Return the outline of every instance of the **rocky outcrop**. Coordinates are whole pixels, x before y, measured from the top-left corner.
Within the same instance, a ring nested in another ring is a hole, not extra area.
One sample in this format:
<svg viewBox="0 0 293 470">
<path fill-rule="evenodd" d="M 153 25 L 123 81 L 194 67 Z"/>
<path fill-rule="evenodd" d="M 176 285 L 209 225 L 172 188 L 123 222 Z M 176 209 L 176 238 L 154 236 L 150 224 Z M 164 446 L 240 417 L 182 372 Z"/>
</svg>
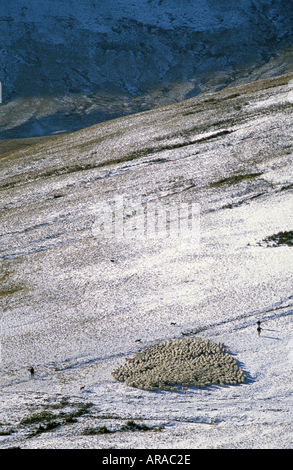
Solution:
<svg viewBox="0 0 293 470">
<path fill-rule="evenodd" d="M 284 46 L 291 46 L 293 11 L 291 3 L 280 1 L 249 0 L 220 2 L 209 0 L 176 2 L 156 0 L 130 2 L 126 0 L 114 0 L 103 2 L 41 0 L 36 3 L 31 0 L 13 0 L 1 6 L 1 71 L 0 80 L 3 86 L 3 102 L 0 108 L 1 139 L 49 135 L 55 132 L 76 130 L 109 119 L 184 100 L 203 92 L 218 90 L 248 76 L 249 80 L 291 71 L 291 60 Z"/>
</svg>

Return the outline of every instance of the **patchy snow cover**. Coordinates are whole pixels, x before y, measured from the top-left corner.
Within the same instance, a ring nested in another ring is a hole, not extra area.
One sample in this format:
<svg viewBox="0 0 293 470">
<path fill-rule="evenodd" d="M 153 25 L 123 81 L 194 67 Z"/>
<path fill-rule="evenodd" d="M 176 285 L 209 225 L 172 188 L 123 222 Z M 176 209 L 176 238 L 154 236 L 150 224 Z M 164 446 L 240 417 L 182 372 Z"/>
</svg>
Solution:
<svg viewBox="0 0 293 470">
<path fill-rule="evenodd" d="M 264 247 L 261 242 L 265 237 L 293 229 L 292 210 L 292 104 L 286 100 L 292 75 L 288 74 L 173 105 L 108 122 L 1 156 L 0 202 L 1 210 L 1 300 L 2 304 L 0 437 L 2 449 L 13 445 L 30 448 L 86 447 L 147 448 L 292 448 L 292 374 L 293 252 L 290 246 Z M 206 339 L 226 345 L 247 377 L 246 383 L 230 386 L 211 385 L 203 389 L 191 388 L 178 392 L 137 390 L 113 379 L 111 372 L 140 350 L 168 340 L 186 337 Z M 178 238 L 131 240 L 113 238 L 97 240 L 91 231 L 95 220 L 95 203 L 111 201 L 119 194 L 127 194 L 146 203 L 157 200 L 165 204 L 184 202 L 200 204 L 200 244 L 184 243 Z M 151 427 L 150 431 L 122 431 L 127 419 Z M 104 426 L 116 433 L 83 435 L 84 429 Z M 253 106 L 274 94 L 281 97 L 273 106 Z M 49 415 L 41 412 L 56 413 L 57 428 Z M 36 370 L 33 379 L 27 369 L 31 366 Z M 259 319 L 262 330 L 259 338 L 256 330 Z"/>
</svg>

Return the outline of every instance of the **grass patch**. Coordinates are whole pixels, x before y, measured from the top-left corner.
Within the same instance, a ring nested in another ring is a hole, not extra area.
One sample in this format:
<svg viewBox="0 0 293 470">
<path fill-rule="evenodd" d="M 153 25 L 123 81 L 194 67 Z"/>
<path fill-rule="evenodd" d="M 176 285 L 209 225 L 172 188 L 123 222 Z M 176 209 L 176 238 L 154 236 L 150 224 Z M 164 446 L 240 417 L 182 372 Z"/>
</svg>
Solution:
<svg viewBox="0 0 293 470">
<path fill-rule="evenodd" d="M 120 431 L 133 431 L 131 432 L 138 431 L 148 431 L 153 429 L 155 428 L 147 426 L 144 424 L 139 424 L 132 420 L 128 420 L 125 426 L 124 424 L 120 429 Z"/>
<path fill-rule="evenodd" d="M 94 428 L 94 427 L 85 428 L 82 433 L 84 435 L 88 435 L 107 434 L 119 432 L 135 432 L 140 431 L 138 432 L 153 431 L 161 431 L 163 428 L 163 426 L 156 427 L 152 427 L 148 426 L 143 423 L 142 424 L 138 423 L 133 420 L 128 420 L 126 424 L 121 426 L 120 429 L 112 431 L 105 426 L 98 427 Z"/>
<path fill-rule="evenodd" d="M 223 185 L 233 185 L 248 179 L 254 178 L 262 175 L 264 173 L 250 173 L 252 174 L 237 175 L 231 176 L 220 180 L 210 184 L 210 187 L 219 187 Z"/>
<path fill-rule="evenodd" d="M 268 246 L 273 246 L 273 247 L 282 245 L 293 246 L 293 231 L 288 231 L 282 232 L 282 231 L 278 233 L 267 237 L 268 238 L 263 239 L 263 241 L 267 243 Z"/>
<path fill-rule="evenodd" d="M 293 189 L 293 184 L 288 185 L 284 186 L 279 190 L 281 191 Z"/>
<path fill-rule="evenodd" d="M 44 425 L 39 425 L 39 426 L 35 428 L 35 430 L 28 434 L 28 437 L 33 437 L 42 433 L 50 431 L 61 425 L 62 423 L 58 421 L 52 421 Z"/>
<path fill-rule="evenodd" d="M 25 418 L 20 421 L 20 425 L 28 425 L 37 424 L 41 422 L 48 422 L 52 420 L 52 419 L 56 419 L 56 415 L 52 413 L 45 411 L 43 411 L 43 412 L 35 414 L 29 417 Z"/>
<path fill-rule="evenodd" d="M 77 418 L 75 414 L 73 413 L 70 414 L 64 418 L 65 422 L 68 424 L 72 423 L 76 423 L 77 422 Z"/>
<path fill-rule="evenodd" d="M 11 434 L 15 431 L 12 429 L 7 429 L 9 430 L 1 431 L 0 432 L 0 436 L 12 435 Z"/>
<path fill-rule="evenodd" d="M 83 171 L 94 169 L 96 169 L 99 165 L 88 163 L 89 164 L 80 165 L 76 164 L 70 167 L 54 168 L 51 170 L 49 170 L 40 175 L 41 177 L 45 178 L 53 176 L 58 176 Z"/>
<path fill-rule="evenodd" d="M 92 435 L 103 434 L 107 434 L 115 432 L 110 430 L 105 426 L 101 426 L 103 427 L 91 428 L 85 428 L 82 433 L 82 435 Z"/>
<path fill-rule="evenodd" d="M 0 189 L 3 190 L 11 188 L 17 185 L 19 181 L 13 181 L 11 182 L 5 183 L 1 185 L 0 184 Z"/>
<path fill-rule="evenodd" d="M 9 139 L 1 140 L 0 143 L 0 155 L 21 149 L 38 143 L 42 143 L 44 141 L 56 138 L 55 136 L 43 136 L 41 137 L 20 138 L 16 139 Z"/>
<path fill-rule="evenodd" d="M 116 415 L 112 415 L 106 414 L 108 415 L 99 415 L 98 418 L 101 419 L 125 419 Z"/>
<path fill-rule="evenodd" d="M 68 406 L 72 406 L 68 400 L 68 398 L 67 397 L 63 397 L 60 402 L 60 403 L 51 404 L 45 405 L 41 405 L 48 409 L 49 408 L 54 409 L 58 409 L 63 408 Z"/>
<path fill-rule="evenodd" d="M 59 426 L 64 425 L 75 423 L 77 422 L 77 418 L 82 416 L 88 412 L 93 405 L 93 403 L 84 403 L 70 404 L 67 398 L 63 398 L 60 403 L 46 406 L 54 409 L 63 408 L 67 406 L 77 406 L 78 410 L 68 413 L 61 411 L 56 414 L 49 411 L 43 411 L 39 413 L 33 414 L 32 416 L 25 418 L 20 421 L 19 426 L 28 426 L 37 425 L 28 435 L 28 437 L 32 437 L 44 432 L 47 432 L 52 430 Z"/>
<path fill-rule="evenodd" d="M 3 296 L 11 295 L 17 292 L 18 292 L 24 288 L 21 286 L 14 286 L 10 288 L 1 288 L 0 293 L 0 297 L 5 297 Z"/>
</svg>

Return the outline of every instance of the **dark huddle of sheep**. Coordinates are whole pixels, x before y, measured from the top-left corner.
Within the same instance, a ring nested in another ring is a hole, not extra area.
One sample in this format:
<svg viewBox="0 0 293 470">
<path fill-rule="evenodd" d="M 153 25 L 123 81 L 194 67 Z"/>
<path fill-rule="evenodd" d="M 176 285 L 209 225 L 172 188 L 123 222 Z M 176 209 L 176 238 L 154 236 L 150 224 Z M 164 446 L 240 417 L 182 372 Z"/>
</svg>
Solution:
<svg viewBox="0 0 293 470">
<path fill-rule="evenodd" d="M 184 391 L 189 387 L 197 387 L 202 388 L 206 386 L 219 384 L 222 385 L 234 385 L 245 382 L 246 377 L 243 373 L 242 369 L 238 367 L 236 359 L 231 356 L 228 349 L 221 343 L 216 344 L 209 340 L 186 338 L 167 341 L 163 343 L 156 344 L 136 353 L 134 358 L 126 359 L 127 364 L 118 368 L 112 372 L 112 376 L 117 380 L 124 381 L 126 385 L 155 392 L 158 388 L 162 390 L 175 391 L 179 390 L 178 386 L 182 386 Z"/>
</svg>

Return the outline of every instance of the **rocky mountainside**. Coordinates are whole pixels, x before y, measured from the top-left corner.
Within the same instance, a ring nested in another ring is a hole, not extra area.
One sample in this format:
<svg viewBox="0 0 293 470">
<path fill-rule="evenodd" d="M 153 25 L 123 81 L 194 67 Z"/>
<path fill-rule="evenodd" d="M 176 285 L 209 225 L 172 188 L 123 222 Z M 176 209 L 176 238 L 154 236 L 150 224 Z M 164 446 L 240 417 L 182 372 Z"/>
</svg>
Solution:
<svg viewBox="0 0 293 470">
<path fill-rule="evenodd" d="M 97 1 L 79 0 L 12 0 L 1 5 L 0 29 L 0 80 L 3 86 L 3 102 L 0 107 L 0 121 L 1 139 L 50 135 L 55 132 L 69 132 L 109 119 L 181 101 L 201 93 L 217 90 L 234 84 L 292 71 L 291 49 L 292 41 L 293 3 L 280 0 L 230 0 L 220 1 L 214 0 L 182 1 L 172 0 L 101 0 Z"/>
</svg>

